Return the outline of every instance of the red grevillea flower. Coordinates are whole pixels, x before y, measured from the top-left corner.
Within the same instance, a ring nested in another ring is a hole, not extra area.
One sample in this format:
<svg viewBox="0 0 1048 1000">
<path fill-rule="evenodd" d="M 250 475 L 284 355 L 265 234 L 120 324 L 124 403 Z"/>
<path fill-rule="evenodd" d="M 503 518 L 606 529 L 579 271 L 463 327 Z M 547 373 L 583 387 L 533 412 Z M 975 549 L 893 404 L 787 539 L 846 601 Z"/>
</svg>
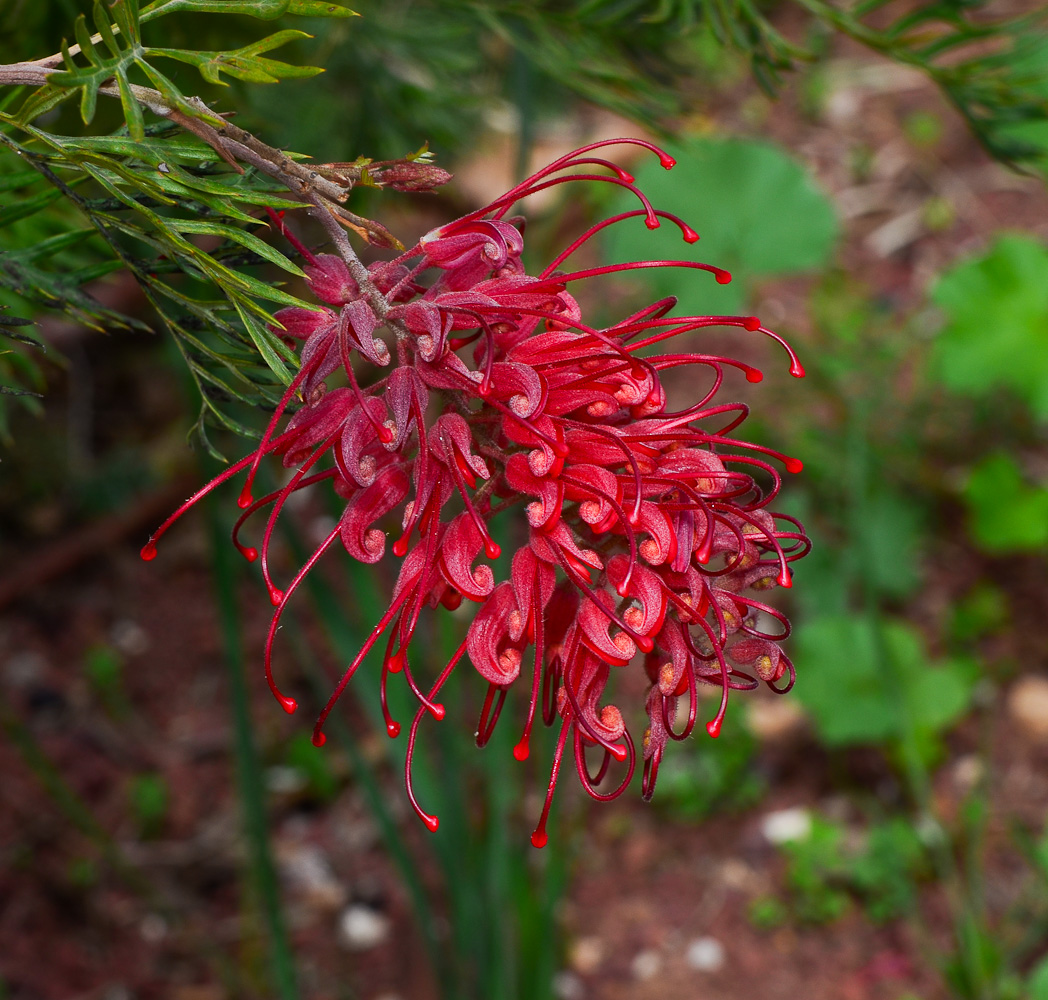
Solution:
<svg viewBox="0 0 1048 1000">
<path fill-rule="evenodd" d="M 385 520 L 399 510 L 403 531 L 390 547 L 401 568 L 387 610 L 343 676 L 315 724 L 313 742 L 322 745 L 325 719 L 373 646 L 385 639 L 379 687 L 390 736 L 401 732 L 385 705 L 390 674 L 401 674 L 419 702 L 408 736 L 406 783 L 412 806 L 430 829 L 439 825 L 414 799 L 410 766 L 421 719 L 444 717 L 439 691 L 465 656 L 488 684 L 476 742 L 487 742 L 513 684 L 530 692 L 515 758 L 526 759 L 535 717 L 560 728 L 546 798 L 532 842 L 541 848 L 553 793 L 566 755 L 571 755 L 584 789 L 597 800 L 613 799 L 627 787 L 641 759 L 643 797 L 650 798 L 668 741 L 686 739 L 695 727 L 700 684 L 720 688 L 720 705 L 705 730 L 717 736 L 731 689 L 790 689 L 795 669 L 779 644 L 790 632 L 785 617 L 754 594 L 791 584 L 790 564 L 810 549 L 799 522 L 766 509 L 781 485 L 773 458 L 795 473 L 802 463 L 734 436 L 748 409 L 740 403 L 714 403 L 727 365 L 759 382 L 762 373 L 742 362 L 702 353 L 652 354 L 646 349 L 684 333 L 715 326 L 763 333 L 784 345 L 794 377 L 804 372 L 789 345 L 751 316 L 670 316 L 675 299 L 663 299 L 607 327 L 588 325 L 571 290 L 580 281 L 646 267 L 698 269 L 725 283 L 731 276 L 716 267 L 687 260 L 644 261 L 573 270 L 565 262 L 603 228 L 639 216 L 651 230 L 667 220 L 692 244 L 698 235 L 674 214 L 654 209 L 626 171 L 594 154 L 604 141 L 563 156 L 483 208 L 428 233 L 398 259 L 351 272 L 342 258 L 302 251 L 314 293 L 327 307 L 279 311 L 282 335 L 301 341 L 300 367 L 255 450 L 202 489 L 159 528 L 141 554 L 151 560 L 157 540 L 184 511 L 222 482 L 247 470 L 233 542 L 249 560 L 259 558 L 275 609 L 265 648 L 266 679 L 288 713 L 297 705 L 277 689 L 271 670 L 272 643 L 287 602 L 324 553 L 338 544 L 364 564 L 387 558 Z M 582 181 L 609 183 L 635 193 L 640 207 L 594 224 L 536 275 L 522 266 L 523 225 L 507 214 L 519 199 L 554 185 Z M 346 502 L 341 519 L 289 583 L 274 583 L 267 559 L 274 526 L 290 495 L 323 481 Z M 465 599 L 478 605 L 466 639 L 427 691 L 411 671 L 411 644 L 423 607 L 456 609 Z M 638 660 L 650 680 L 645 706 L 648 723 L 638 747 L 619 708 L 604 700 L 608 680 Z M 501 555 L 488 527 L 495 514 L 523 507 L 528 541 L 513 554 L 508 579 L 498 580 L 486 562 Z M 682 410 L 669 411 L 661 373 L 682 366 L 700 367 L 710 375 L 705 391 Z M 259 462 L 275 454 L 295 473 L 279 491 L 254 500 L 251 487 Z M 269 506 L 260 552 L 237 539 L 245 518 Z M 361 386 L 353 367 L 354 352 L 387 374 Z M 612 762 L 625 773 L 616 788 L 600 791 Z M 673 158 L 640 139 L 619 139 L 652 150 L 669 170 Z M 345 384 L 329 390 L 326 382 L 335 372 Z M 586 753 L 600 758 L 593 774 Z"/>
</svg>

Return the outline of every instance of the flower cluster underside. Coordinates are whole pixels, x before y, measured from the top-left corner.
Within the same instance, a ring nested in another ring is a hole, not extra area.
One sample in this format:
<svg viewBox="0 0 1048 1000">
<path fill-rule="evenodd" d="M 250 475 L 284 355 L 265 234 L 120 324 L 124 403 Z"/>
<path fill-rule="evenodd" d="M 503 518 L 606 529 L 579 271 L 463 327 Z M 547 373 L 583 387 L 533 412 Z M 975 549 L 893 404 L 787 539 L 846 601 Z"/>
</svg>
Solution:
<svg viewBox="0 0 1048 1000">
<path fill-rule="evenodd" d="M 728 273 L 693 261 L 642 261 L 571 271 L 564 263 L 602 229 L 638 216 L 652 229 L 667 219 L 690 244 L 698 237 L 681 219 L 652 207 L 624 169 L 595 155 L 601 142 L 562 157 L 491 204 L 428 234 L 399 258 L 369 267 L 299 247 L 320 308 L 278 312 L 279 333 L 300 346 L 300 367 L 255 450 L 201 490 L 156 532 L 142 554 L 152 559 L 157 538 L 186 508 L 226 479 L 247 470 L 234 541 L 247 559 L 258 559 L 275 608 L 265 648 L 265 675 L 286 711 L 297 707 L 272 680 L 272 647 L 281 616 L 296 589 L 326 551 L 338 543 L 355 559 L 372 565 L 386 556 L 385 520 L 398 511 L 402 530 L 390 548 L 401 566 L 387 609 L 315 722 L 313 741 L 320 746 L 326 717 L 373 646 L 384 641 L 380 690 L 390 736 L 401 732 L 385 705 L 389 675 L 401 673 L 420 706 L 410 726 L 406 780 L 413 807 L 432 830 L 438 822 L 414 800 L 410 764 L 421 719 L 444 717 L 439 691 L 465 655 L 489 685 L 476 742 L 488 741 L 510 687 L 518 683 L 531 693 L 515 757 L 524 760 L 535 717 L 560 728 L 548 791 L 532 843 L 544 845 L 546 820 L 562 762 L 569 748 L 584 789 L 597 800 L 620 795 L 643 760 L 642 794 L 650 798 L 668 741 L 687 739 L 696 724 L 699 685 L 718 686 L 721 704 L 705 729 L 718 735 L 730 689 L 790 689 L 795 671 L 779 644 L 790 632 L 786 618 L 754 594 L 791 583 L 790 564 L 810 547 L 796 520 L 767 510 L 781 483 L 773 458 L 795 473 L 801 463 L 734 436 L 748 412 L 743 404 L 714 402 L 728 366 L 759 382 L 760 371 L 733 359 L 701 353 L 651 354 L 651 347 L 713 325 L 762 332 L 786 346 L 794 376 L 804 373 L 789 346 L 752 316 L 671 316 L 675 300 L 666 298 L 607 327 L 589 326 L 570 288 L 579 281 L 651 266 L 704 270 L 723 283 Z M 523 224 L 507 214 L 522 197 L 560 183 L 580 180 L 613 184 L 636 193 L 641 207 L 593 225 L 535 276 L 522 265 Z M 346 504 L 340 520 L 288 584 L 278 588 L 270 574 L 269 549 L 276 522 L 291 495 L 326 482 Z M 411 671 L 410 649 L 423 607 L 456 609 L 465 600 L 478 605 L 468 634 L 434 683 L 424 690 Z M 650 684 L 645 703 L 647 726 L 638 747 L 619 708 L 604 699 L 610 676 L 641 659 Z M 513 553 L 508 578 L 498 582 L 486 561 L 500 556 L 490 521 L 503 510 L 519 510 L 526 521 L 526 541 Z M 707 373 L 705 392 L 683 409 L 670 412 L 662 376 L 668 369 L 697 367 Z M 259 463 L 275 454 L 292 473 L 283 488 L 255 500 L 251 489 Z M 259 550 L 240 543 L 239 530 L 249 515 L 269 507 Z M 602 791 L 612 761 L 625 772 L 617 787 Z M 671 168 L 668 155 L 638 140 L 617 140 L 649 147 Z M 595 774 L 588 766 L 587 750 L 599 757 Z"/>
</svg>

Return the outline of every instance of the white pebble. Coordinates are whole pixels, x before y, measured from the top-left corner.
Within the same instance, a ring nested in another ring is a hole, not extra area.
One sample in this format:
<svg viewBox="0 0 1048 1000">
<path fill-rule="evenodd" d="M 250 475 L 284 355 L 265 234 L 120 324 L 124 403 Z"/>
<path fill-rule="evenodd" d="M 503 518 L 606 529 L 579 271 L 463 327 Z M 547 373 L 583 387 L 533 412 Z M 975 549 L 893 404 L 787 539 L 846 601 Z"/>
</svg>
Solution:
<svg viewBox="0 0 1048 1000">
<path fill-rule="evenodd" d="M 805 840 L 810 836 L 812 827 L 812 819 L 810 811 L 801 807 L 796 807 L 768 813 L 763 819 L 761 825 L 762 834 L 768 842 L 778 845 L 791 841 Z"/>
<path fill-rule="evenodd" d="M 653 950 L 645 950 L 637 954 L 633 960 L 631 967 L 634 977 L 639 980 L 647 980 L 652 978 L 661 970 L 662 960 L 659 954 Z"/>
<path fill-rule="evenodd" d="M 340 919 L 340 934 L 343 944 L 352 951 L 361 951 L 371 949 L 384 942 L 391 932 L 391 924 L 389 918 L 369 907 L 361 905 L 351 905 L 344 910 Z"/>
<path fill-rule="evenodd" d="M 552 989 L 554 996 L 561 1000 L 581 1000 L 585 993 L 585 987 L 579 976 L 569 970 L 564 970 L 555 974 L 553 978 Z"/>
<path fill-rule="evenodd" d="M 699 971 L 712 972 L 717 971 L 724 966 L 725 958 L 725 951 L 723 945 L 715 938 L 705 936 L 694 940 L 689 944 L 686 954 L 686 961 L 690 967 Z"/>
</svg>

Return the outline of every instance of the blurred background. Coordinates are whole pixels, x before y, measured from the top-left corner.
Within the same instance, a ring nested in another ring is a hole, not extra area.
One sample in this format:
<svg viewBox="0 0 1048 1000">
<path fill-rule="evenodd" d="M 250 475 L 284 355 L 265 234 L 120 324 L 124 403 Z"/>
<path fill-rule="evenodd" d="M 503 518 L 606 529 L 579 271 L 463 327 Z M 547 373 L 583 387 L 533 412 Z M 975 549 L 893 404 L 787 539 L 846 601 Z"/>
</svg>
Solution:
<svg viewBox="0 0 1048 1000">
<path fill-rule="evenodd" d="M 456 718 L 424 734 L 417 786 L 443 822 L 431 837 L 407 809 L 400 772 L 403 747 L 385 738 L 373 677 L 352 684 L 325 749 L 313 748 L 305 721 L 382 612 L 393 577 L 331 559 L 280 634 L 277 668 L 307 707 L 290 719 L 273 704 L 259 668 L 269 606 L 258 576 L 234 564 L 227 542 L 236 486 L 182 522 L 151 565 L 137 558 L 149 531 L 218 468 L 196 433 L 199 389 L 132 278 L 111 268 L 46 302 L 67 269 L 86 276 L 104 255 L 90 240 L 40 258 L 25 251 L 81 223 L 65 200 L 31 214 L 23 206 L 51 194 L 0 148 L 0 306 L 32 320 L 47 349 L 2 340 L 0 381 L 40 395 L 0 398 L 0 997 L 16 1000 L 221 1000 L 226 997 L 494 1000 L 797 997 L 854 1000 L 1048 1000 L 1048 578 L 1048 208 L 1046 116 L 985 113 L 991 81 L 1015 84 L 1031 108 L 1048 101 L 1048 40 L 1031 28 L 1013 48 L 988 35 L 979 76 L 953 78 L 900 55 L 906 5 L 866 2 L 873 42 L 824 8 L 768 2 L 737 24 L 696 3 L 398 3 L 360 3 L 351 21 L 296 21 L 311 33 L 280 56 L 325 67 L 322 77 L 217 90 L 186 71 L 171 78 L 270 143 L 329 161 L 401 157 L 427 143 L 455 179 L 433 196 L 355 191 L 353 210 L 377 219 L 404 241 L 493 198 L 532 168 L 590 140 L 636 134 L 666 142 L 680 164 L 669 174 L 644 155 L 623 158 L 655 205 L 679 213 L 700 232 L 699 257 L 734 272 L 730 287 L 647 271 L 587 307 L 616 313 L 673 292 L 686 312 L 753 313 L 791 340 L 809 375 L 791 380 L 780 352 L 738 330 L 702 342 L 764 369 L 764 383 L 729 382 L 724 394 L 752 404 L 747 436 L 804 460 L 776 507 L 801 518 L 815 544 L 786 600 L 798 685 L 784 699 L 760 692 L 733 698 L 723 735 L 671 747 L 650 806 L 634 790 L 604 806 L 562 781 L 550 846 L 539 853 L 527 843 L 547 779 L 548 749 L 517 765 L 507 723 L 482 752 L 471 741 L 482 686 L 465 675 L 447 699 Z M 73 0 L 10 1 L 0 9 L 0 61 L 54 53 L 82 8 Z M 540 263 L 617 205 L 614 196 L 577 189 L 528 204 L 528 254 Z M 165 21 L 159 44 L 222 48 L 259 37 L 256 22 L 190 15 Z M 680 254 L 643 227 L 615 229 L 600 249 L 604 261 Z M 311 500 L 279 543 L 279 565 L 294 566 L 332 514 Z M 456 646 L 465 622 L 449 617 L 431 633 L 435 663 Z M 247 451 L 244 440 L 216 425 L 208 441 L 228 457 Z M 66 135 L 84 128 L 65 106 L 46 125 Z M 119 128 L 119 110 L 100 105 L 93 133 Z M 1003 2 L 983 13 L 1018 20 L 1031 9 Z M 257 432 L 266 417 L 245 406 L 235 418 Z M 961 8 L 935 6 L 947 25 Z"/>
</svg>

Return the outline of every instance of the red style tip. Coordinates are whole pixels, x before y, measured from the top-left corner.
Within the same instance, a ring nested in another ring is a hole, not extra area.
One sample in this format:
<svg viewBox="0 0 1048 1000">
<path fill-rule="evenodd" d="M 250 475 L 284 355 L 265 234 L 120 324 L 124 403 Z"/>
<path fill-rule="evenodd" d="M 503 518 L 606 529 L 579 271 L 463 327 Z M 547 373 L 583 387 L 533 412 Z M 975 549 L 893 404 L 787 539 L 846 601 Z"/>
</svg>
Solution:
<svg viewBox="0 0 1048 1000">
<path fill-rule="evenodd" d="M 439 827 L 439 818 L 433 815 L 423 814 L 421 816 L 423 822 L 429 831 L 435 833 Z"/>
<path fill-rule="evenodd" d="M 141 549 L 140 554 L 141 559 L 148 562 L 154 560 L 157 554 L 157 550 L 154 544 L 150 542 L 148 543 Z"/>
<path fill-rule="evenodd" d="M 379 439 L 382 443 L 387 444 L 393 441 L 395 437 L 394 431 L 384 425 L 379 425 L 377 432 Z"/>
<path fill-rule="evenodd" d="M 689 244 L 697 242 L 700 238 L 699 234 L 686 224 L 681 226 L 684 241 Z"/>
<path fill-rule="evenodd" d="M 716 281 L 721 284 L 726 284 L 732 282 L 732 275 L 726 271 L 717 269 L 715 272 Z"/>
<path fill-rule="evenodd" d="M 706 724 L 706 729 L 710 737 L 716 738 L 720 735 L 721 729 L 721 720 L 717 718 Z"/>
<path fill-rule="evenodd" d="M 401 731 L 401 727 L 398 722 L 391 720 L 386 723 L 387 734 L 392 740 L 398 737 Z"/>
<path fill-rule="evenodd" d="M 628 755 L 628 748 L 623 744 L 615 744 L 610 746 L 609 751 L 616 761 L 621 762 L 627 759 Z"/>
<path fill-rule="evenodd" d="M 445 716 L 446 712 L 445 706 L 440 703 L 434 703 L 431 708 L 430 711 L 433 717 L 438 721 L 442 721 Z"/>
<path fill-rule="evenodd" d="M 761 326 L 760 318 L 753 316 L 745 318 L 743 325 L 746 330 L 752 332 L 759 330 Z"/>
<path fill-rule="evenodd" d="M 792 579 L 789 573 L 783 571 L 777 579 L 778 586 L 788 589 L 792 587 Z"/>
<path fill-rule="evenodd" d="M 257 560 L 259 554 L 257 549 L 253 547 L 246 547 L 240 549 L 242 556 L 249 562 L 253 562 Z"/>
<path fill-rule="evenodd" d="M 394 542 L 392 549 L 393 553 L 398 557 L 403 558 L 406 554 L 408 550 L 408 541 L 407 536 L 403 536 Z"/>
<path fill-rule="evenodd" d="M 327 738 L 325 734 L 321 732 L 314 732 L 311 741 L 315 747 L 319 748 L 325 745 Z"/>
<path fill-rule="evenodd" d="M 654 230 L 660 228 L 660 224 L 658 218 L 654 216 L 650 216 L 645 219 L 645 226 L 650 230 Z"/>
<path fill-rule="evenodd" d="M 759 369 L 749 368 L 746 371 L 746 376 L 748 382 L 755 383 L 760 383 L 763 379 L 763 374 Z"/>
<path fill-rule="evenodd" d="M 789 371 L 790 371 L 791 376 L 798 378 L 803 378 L 806 374 L 804 367 L 800 362 L 795 360 L 791 364 Z"/>
<path fill-rule="evenodd" d="M 245 486 L 240 495 L 237 502 L 240 509 L 246 509 L 252 505 L 253 501 L 253 497 L 249 486 Z"/>
<path fill-rule="evenodd" d="M 661 166 L 667 170 L 671 169 L 675 166 L 677 161 L 671 156 L 669 154 L 661 153 L 659 157 Z"/>
<path fill-rule="evenodd" d="M 538 849 L 545 847 L 548 842 L 548 834 L 543 830 L 536 830 L 531 836 L 531 842 L 533 846 Z"/>
<path fill-rule="evenodd" d="M 400 673 L 403 669 L 406 657 L 403 650 L 399 650 L 389 658 L 388 665 L 388 669 L 390 673 Z"/>
<path fill-rule="evenodd" d="M 623 170 L 621 174 L 621 179 L 625 181 L 626 183 L 631 184 L 635 183 L 636 178 L 631 174 Z"/>
<path fill-rule="evenodd" d="M 274 692 L 277 699 L 284 711 L 288 714 L 293 714 L 296 710 L 298 706 L 297 701 L 293 698 L 281 695 L 281 694 Z"/>
<path fill-rule="evenodd" d="M 650 637 L 643 635 L 641 635 L 636 638 L 635 642 L 642 652 L 649 653 L 655 647 Z"/>
<path fill-rule="evenodd" d="M 513 749 L 513 757 L 518 761 L 523 761 L 527 759 L 529 755 L 529 747 L 528 740 L 525 738 L 520 741 Z"/>
<path fill-rule="evenodd" d="M 791 473 L 800 473 L 803 469 L 803 462 L 796 458 L 786 458 L 785 465 L 786 470 Z"/>
<path fill-rule="evenodd" d="M 498 559 L 501 554 L 501 548 L 498 544 L 491 540 L 487 540 L 484 544 L 485 554 L 490 559 Z"/>
<path fill-rule="evenodd" d="M 285 595 L 283 591 L 275 587 L 271 587 L 269 591 L 269 595 L 271 602 L 274 606 L 279 606 L 282 602 Z"/>
</svg>

